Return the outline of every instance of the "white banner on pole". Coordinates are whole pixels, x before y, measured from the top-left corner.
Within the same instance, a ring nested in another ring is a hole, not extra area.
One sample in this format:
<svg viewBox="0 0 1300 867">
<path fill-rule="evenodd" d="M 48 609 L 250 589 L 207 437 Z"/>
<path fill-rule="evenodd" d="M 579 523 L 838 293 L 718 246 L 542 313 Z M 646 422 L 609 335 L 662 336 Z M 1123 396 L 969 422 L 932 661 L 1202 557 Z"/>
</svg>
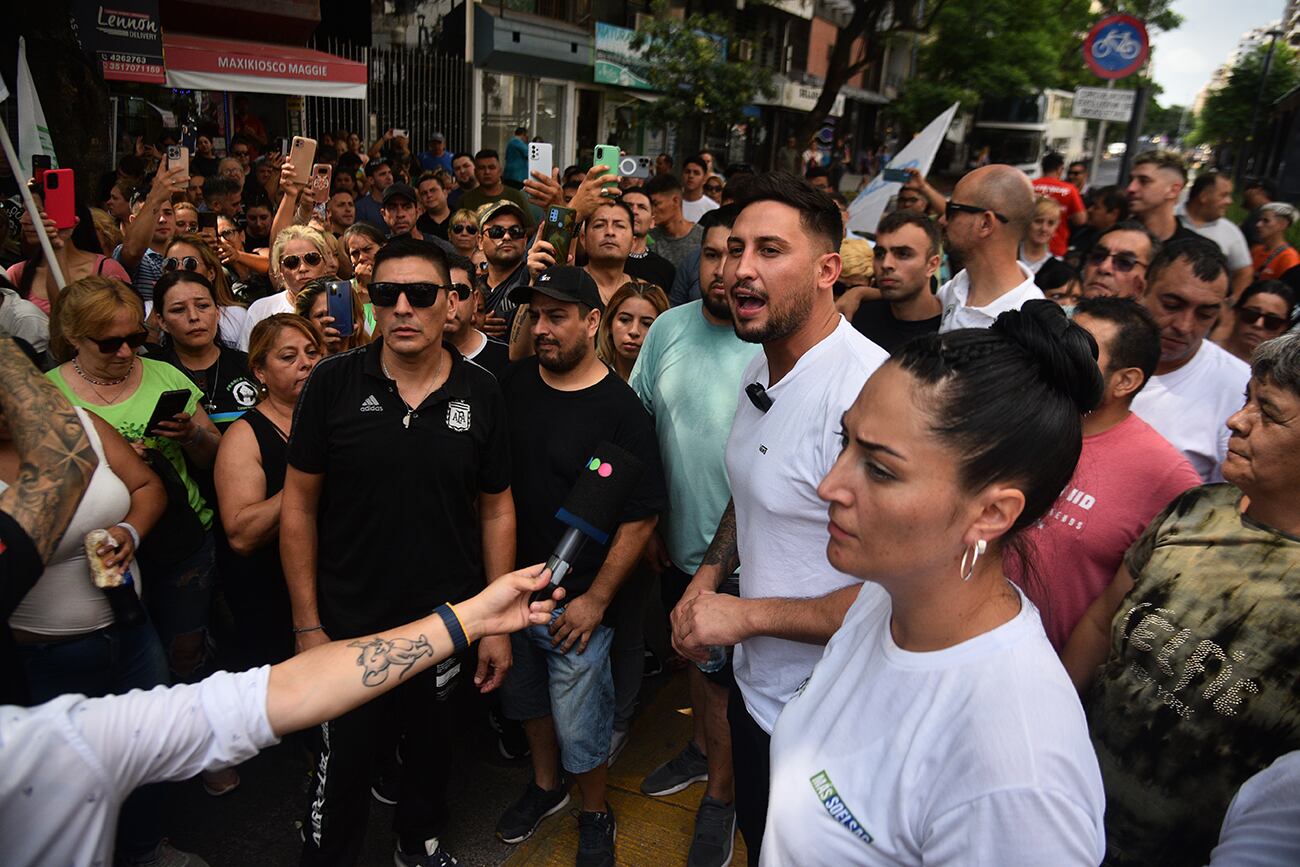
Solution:
<svg viewBox="0 0 1300 867">
<path fill-rule="evenodd" d="M 52 139 L 41 105 L 32 80 L 25 53 L 25 39 L 19 37 L 16 89 L 17 100 L 18 154 L 21 166 L 13 167 L 15 176 L 25 179 L 31 178 L 33 154 L 45 154 L 51 158 L 52 166 L 57 168 L 58 164 Z"/>
<path fill-rule="evenodd" d="M 1075 90 L 1072 112 L 1074 117 L 1124 123 L 1128 122 L 1132 115 L 1136 92 L 1132 90 L 1080 87 Z"/>
<path fill-rule="evenodd" d="M 891 159 L 887 168 L 896 169 L 917 168 L 923 176 L 928 175 L 943 139 L 957 112 L 960 103 L 955 103 L 929 124 Z M 874 234 L 877 226 L 889 201 L 902 187 L 902 183 L 885 181 L 883 171 L 851 203 L 849 209 L 849 228 L 858 232 Z"/>
</svg>

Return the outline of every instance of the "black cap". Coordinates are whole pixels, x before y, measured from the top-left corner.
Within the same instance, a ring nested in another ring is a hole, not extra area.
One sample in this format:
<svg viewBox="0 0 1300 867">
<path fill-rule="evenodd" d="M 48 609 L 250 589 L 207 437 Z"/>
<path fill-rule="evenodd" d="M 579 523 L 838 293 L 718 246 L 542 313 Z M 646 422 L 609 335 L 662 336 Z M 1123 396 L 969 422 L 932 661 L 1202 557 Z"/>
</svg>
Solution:
<svg viewBox="0 0 1300 867">
<path fill-rule="evenodd" d="M 400 197 L 405 198 L 413 204 L 418 204 L 419 200 L 415 191 L 407 184 L 400 182 L 395 182 L 387 187 L 382 194 L 382 204 L 386 206 L 393 198 Z"/>
<path fill-rule="evenodd" d="M 517 304 L 526 303 L 530 300 L 533 292 L 540 292 L 548 296 L 564 302 L 585 304 L 590 307 L 604 311 L 604 305 L 598 288 L 593 278 L 582 268 L 574 266 L 554 266 L 543 271 L 532 285 L 521 284 L 512 289 L 509 294 L 509 299 Z"/>
</svg>

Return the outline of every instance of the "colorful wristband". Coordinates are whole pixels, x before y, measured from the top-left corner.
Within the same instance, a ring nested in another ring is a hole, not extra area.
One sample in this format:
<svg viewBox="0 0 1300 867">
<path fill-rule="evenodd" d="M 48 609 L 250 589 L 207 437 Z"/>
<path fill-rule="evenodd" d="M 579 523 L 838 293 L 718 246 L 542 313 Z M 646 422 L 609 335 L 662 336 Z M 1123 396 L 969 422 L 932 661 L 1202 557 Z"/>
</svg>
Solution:
<svg viewBox="0 0 1300 867">
<path fill-rule="evenodd" d="M 444 604 L 437 607 L 434 611 L 442 620 L 448 632 L 453 644 L 453 652 L 459 653 L 468 649 L 469 643 L 466 633 L 456 613 L 450 604 Z"/>
</svg>

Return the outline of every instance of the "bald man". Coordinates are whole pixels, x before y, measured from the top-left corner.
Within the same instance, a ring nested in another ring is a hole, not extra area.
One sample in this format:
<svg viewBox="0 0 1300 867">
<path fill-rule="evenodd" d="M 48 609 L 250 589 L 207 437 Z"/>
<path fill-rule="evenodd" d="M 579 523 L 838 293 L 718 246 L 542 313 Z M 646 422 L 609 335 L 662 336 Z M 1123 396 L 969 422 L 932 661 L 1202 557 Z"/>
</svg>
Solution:
<svg viewBox="0 0 1300 867">
<path fill-rule="evenodd" d="M 943 309 L 939 332 L 971 327 L 982 328 L 990 326 L 1001 312 L 1019 308 L 1025 301 L 1044 297 L 1034 282 L 1034 274 L 1018 260 L 1018 248 L 1031 221 L 1034 208 L 1034 194 L 1030 180 L 1022 171 L 1006 165 L 991 165 L 974 170 L 957 183 L 942 220 L 947 247 L 953 256 L 965 264 L 965 268 L 938 290 L 937 296 Z"/>
</svg>

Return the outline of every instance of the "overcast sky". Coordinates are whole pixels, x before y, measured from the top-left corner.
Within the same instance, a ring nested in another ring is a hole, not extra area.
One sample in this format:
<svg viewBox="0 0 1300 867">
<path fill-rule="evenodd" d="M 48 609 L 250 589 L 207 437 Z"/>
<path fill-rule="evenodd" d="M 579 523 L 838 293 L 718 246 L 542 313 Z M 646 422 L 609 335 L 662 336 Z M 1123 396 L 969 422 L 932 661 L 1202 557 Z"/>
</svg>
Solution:
<svg viewBox="0 0 1300 867">
<path fill-rule="evenodd" d="M 1158 33 L 1152 41 L 1156 50 L 1154 61 L 1154 78 L 1165 89 L 1160 99 L 1162 105 L 1190 105 L 1216 68 L 1227 59 L 1242 34 L 1253 27 L 1280 19 L 1285 6 L 1285 0 L 1174 0 L 1172 7 L 1184 17 L 1183 25 L 1176 30 Z"/>
</svg>

